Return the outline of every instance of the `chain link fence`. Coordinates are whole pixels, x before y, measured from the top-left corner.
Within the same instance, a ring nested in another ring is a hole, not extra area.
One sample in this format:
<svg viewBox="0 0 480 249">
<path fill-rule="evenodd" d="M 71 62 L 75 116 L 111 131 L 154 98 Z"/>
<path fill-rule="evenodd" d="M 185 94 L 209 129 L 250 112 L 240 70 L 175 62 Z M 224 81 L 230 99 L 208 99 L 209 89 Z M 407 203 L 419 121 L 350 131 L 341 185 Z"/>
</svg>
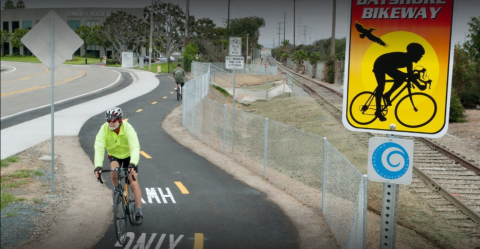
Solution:
<svg viewBox="0 0 480 249">
<path fill-rule="evenodd" d="M 324 138 L 242 110 L 218 103 L 206 97 L 209 91 L 210 83 L 217 77 L 221 77 L 221 69 L 210 66 L 203 75 L 191 80 L 184 86 L 182 123 L 190 133 L 213 148 L 224 153 L 241 162 L 255 172 L 261 175 L 305 204 L 322 213 L 341 248 L 366 248 L 366 190 L 367 186 L 366 176 L 362 174 Z M 286 74 L 287 80 L 293 81 L 293 76 Z M 196 65 L 191 68 L 201 68 Z"/>
</svg>

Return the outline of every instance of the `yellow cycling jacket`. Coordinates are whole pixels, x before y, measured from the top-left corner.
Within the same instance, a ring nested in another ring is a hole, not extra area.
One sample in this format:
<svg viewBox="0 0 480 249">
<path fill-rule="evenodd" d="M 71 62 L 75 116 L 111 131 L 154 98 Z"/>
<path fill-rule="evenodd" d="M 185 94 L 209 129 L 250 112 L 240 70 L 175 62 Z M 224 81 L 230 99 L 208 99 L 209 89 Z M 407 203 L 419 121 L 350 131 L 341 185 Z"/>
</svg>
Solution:
<svg viewBox="0 0 480 249">
<path fill-rule="evenodd" d="M 95 148 L 95 152 L 94 163 L 95 167 L 99 167 L 103 166 L 104 156 L 104 151 L 106 147 L 108 155 L 115 157 L 119 159 L 124 159 L 130 156 L 130 162 L 137 166 L 139 161 L 140 146 L 137 134 L 132 125 L 125 121 L 123 121 L 120 127 L 120 129 L 118 136 L 115 131 L 110 130 L 108 123 L 102 125 L 96 137 L 94 148 Z"/>
</svg>

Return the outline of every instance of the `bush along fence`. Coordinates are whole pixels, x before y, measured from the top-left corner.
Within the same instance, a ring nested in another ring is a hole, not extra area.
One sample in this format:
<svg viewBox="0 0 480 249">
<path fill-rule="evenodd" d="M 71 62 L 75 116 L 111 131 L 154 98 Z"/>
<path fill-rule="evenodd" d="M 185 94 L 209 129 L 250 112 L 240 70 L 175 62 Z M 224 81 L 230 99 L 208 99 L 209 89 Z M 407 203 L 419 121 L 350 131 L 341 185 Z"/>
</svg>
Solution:
<svg viewBox="0 0 480 249">
<path fill-rule="evenodd" d="M 210 91 L 211 79 L 210 65 L 203 63 L 199 65 L 192 63 L 192 70 L 196 69 L 196 77 L 185 84 L 183 92 L 182 123 L 190 133 L 213 148 L 241 162 L 276 185 L 307 205 L 322 213 L 337 242 L 341 248 L 366 248 L 367 177 L 359 171 L 323 137 L 300 130 L 272 120 L 218 103 L 206 97 Z"/>
</svg>

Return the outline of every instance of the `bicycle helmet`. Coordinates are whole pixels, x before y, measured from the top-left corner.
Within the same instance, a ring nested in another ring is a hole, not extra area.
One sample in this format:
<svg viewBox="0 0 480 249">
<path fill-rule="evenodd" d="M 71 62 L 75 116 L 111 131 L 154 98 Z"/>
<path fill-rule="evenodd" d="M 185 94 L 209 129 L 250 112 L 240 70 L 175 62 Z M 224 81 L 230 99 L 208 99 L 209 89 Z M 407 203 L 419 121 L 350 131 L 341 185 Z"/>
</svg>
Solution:
<svg viewBox="0 0 480 249">
<path fill-rule="evenodd" d="M 423 55 L 425 54 L 425 50 L 421 44 L 417 43 L 411 43 L 407 45 L 407 53 L 412 54 L 416 54 Z"/>
<path fill-rule="evenodd" d="M 108 109 L 105 114 L 105 119 L 119 119 L 123 117 L 123 113 L 121 109 L 122 108 L 117 107 L 113 107 L 115 108 Z"/>
</svg>

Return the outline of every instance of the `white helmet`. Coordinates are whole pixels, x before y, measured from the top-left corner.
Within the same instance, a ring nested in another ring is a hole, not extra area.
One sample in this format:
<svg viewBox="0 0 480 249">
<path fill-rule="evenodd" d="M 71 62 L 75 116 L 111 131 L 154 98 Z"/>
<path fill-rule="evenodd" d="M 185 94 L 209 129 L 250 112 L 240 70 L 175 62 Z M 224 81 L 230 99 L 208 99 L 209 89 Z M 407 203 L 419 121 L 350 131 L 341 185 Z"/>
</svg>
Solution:
<svg viewBox="0 0 480 249">
<path fill-rule="evenodd" d="M 115 107 L 106 111 L 105 116 L 106 119 L 118 119 L 123 117 L 123 113 L 120 107 Z"/>
</svg>

